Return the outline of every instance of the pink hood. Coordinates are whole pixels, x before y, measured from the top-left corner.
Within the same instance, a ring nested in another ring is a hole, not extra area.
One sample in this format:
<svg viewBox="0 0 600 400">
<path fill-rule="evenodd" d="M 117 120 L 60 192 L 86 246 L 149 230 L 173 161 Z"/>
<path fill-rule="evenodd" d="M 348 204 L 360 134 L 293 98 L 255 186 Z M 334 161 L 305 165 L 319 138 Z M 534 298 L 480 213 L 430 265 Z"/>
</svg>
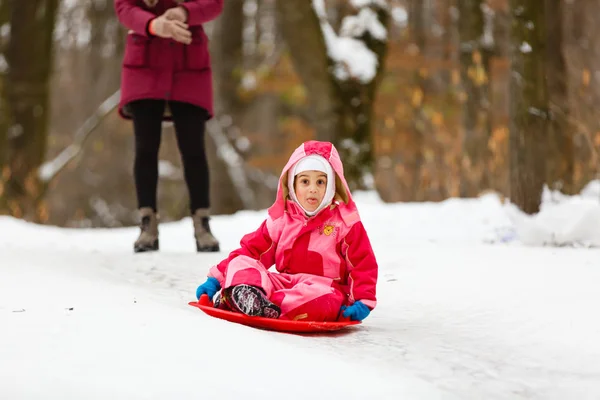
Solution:
<svg viewBox="0 0 600 400">
<path fill-rule="evenodd" d="M 311 141 L 307 141 L 295 149 L 286 165 L 283 169 L 280 177 L 277 194 L 275 202 L 268 210 L 268 214 L 271 219 L 275 220 L 283 216 L 286 209 L 286 202 L 289 201 L 287 185 L 287 179 L 288 173 L 294 164 L 307 155 L 311 155 L 315 154 L 323 157 L 328 161 L 336 175 L 336 195 L 333 202 L 337 204 L 342 218 L 347 225 L 351 225 L 359 219 L 357 208 L 354 202 L 343 172 L 343 165 L 338 152 L 331 142 Z"/>
</svg>

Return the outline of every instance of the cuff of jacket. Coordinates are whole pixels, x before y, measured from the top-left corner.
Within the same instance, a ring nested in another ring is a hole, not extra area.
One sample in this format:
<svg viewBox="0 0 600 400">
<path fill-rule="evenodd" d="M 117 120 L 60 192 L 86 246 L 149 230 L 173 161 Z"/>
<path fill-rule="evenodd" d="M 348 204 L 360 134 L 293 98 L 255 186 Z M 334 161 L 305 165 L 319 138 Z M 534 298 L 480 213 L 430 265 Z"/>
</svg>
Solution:
<svg viewBox="0 0 600 400">
<path fill-rule="evenodd" d="M 145 24 L 145 28 L 143 34 L 148 37 L 153 37 L 155 36 L 151 28 L 152 21 L 153 22 L 156 18 L 156 16 L 153 16 L 147 20 Z"/>
<path fill-rule="evenodd" d="M 214 3 L 209 3 L 209 1 L 216 1 L 214 0 L 204 0 L 206 4 L 200 4 L 190 3 L 186 4 L 185 2 L 179 4 L 178 7 L 184 8 L 187 12 L 188 16 L 186 23 L 190 26 L 202 25 L 214 19 L 220 15 L 222 11 L 223 7 L 223 1 L 217 1 Z"/>
<path fill-rule="evenodd" d="M 214 266 L 209 270 L 208 277 L 212 277 L 218 280 L 222 288 L 224 285 L 225 278 L 224 276 L 217 267 L 218 266 Z"/>
</svg>

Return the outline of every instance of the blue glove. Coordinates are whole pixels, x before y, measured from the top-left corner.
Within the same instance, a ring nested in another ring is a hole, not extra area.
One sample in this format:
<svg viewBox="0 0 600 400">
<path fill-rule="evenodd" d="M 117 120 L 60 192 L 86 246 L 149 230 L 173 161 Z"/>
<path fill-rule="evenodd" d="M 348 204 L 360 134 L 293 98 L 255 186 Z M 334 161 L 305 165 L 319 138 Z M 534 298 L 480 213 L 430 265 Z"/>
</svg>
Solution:
<svg viewBox="0 0 600 400">
<path fill-rule="evenodd" d="M 209 277 L 206 282 L 199 286 L 196 291 L 196 296 L 198 300 L 203 294 L 207 294 L 211 300 L 217 292 L 221 289 L 221 285 L 217 279 L 213 277 Z"/>
<path fill-rule="evenodd" d="M 348 307 L 346 306 L 342 306 L 341 309 L 345 318 L 349 318 L 353 321 L 361 321 L 367 317 L 370 313 L 370 309 L 366 305 L 360 301 L 356 301 L 355 303 Z"/>
</svg>

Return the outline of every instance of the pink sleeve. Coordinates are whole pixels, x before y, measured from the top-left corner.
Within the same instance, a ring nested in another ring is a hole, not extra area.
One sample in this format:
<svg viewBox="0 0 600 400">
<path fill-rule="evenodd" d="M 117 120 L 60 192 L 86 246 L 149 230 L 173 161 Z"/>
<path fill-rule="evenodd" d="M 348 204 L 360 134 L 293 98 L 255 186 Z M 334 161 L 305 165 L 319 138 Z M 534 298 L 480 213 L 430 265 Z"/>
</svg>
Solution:
<svg viewBox="0 0 600 400">
<path fill-rule="evenodd" d="M 376 259 L 366 231 L 363 226 L 362 222 L 357 222 L 352 227 L 344 239 L 347 246 L 346 256 L 349 266 L 349 277 L 348 281 L 350 292 L 350 298 L 351 302 L 359 300 L 372 309 L 376 307 L 376 286 L 378 275 L 378 267 Z"/>
<path fill-rule="evenodd" d="M 192 0 L 180 4 L 179 6 L 185 8 L 188 12 L 188 22 L 187 20 L 188 26 L 201 25 L 214 19 L 221 14 L 223 7 L 223 0 Z"/>
<path fill-rule="evenodd" d="M 210 269 L 208 276 L 216 278 L 222 286 L 225 280 L 225 276 L 229 262 L 238 256 L 243 255 L 250 257 L 257 260 L 268 270 L 275 262 L 275 247 L 268 231 L 266 222 L 265 220 L 256 231 L 246 235 L 241 240 L 239 248 L 231 252 L 228 257 Z"/>
<path fill-rule="evenodd" d="M 154 14 L 138 6 L 136 0 L 114 0 L 114 5 L 118 20 L 120 21 L 122 25 L 140 35 L 148 36 L 147 28 L 150 21 L 156 17 Z"/>
</svg>

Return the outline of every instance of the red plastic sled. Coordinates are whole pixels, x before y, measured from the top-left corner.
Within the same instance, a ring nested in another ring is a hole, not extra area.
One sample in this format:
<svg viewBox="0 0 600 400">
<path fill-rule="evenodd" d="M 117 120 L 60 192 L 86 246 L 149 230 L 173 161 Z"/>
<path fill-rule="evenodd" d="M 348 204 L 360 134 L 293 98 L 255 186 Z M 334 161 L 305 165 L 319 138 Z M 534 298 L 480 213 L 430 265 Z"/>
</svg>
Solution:
<svg viewBox="0 0 600 400">
<path fill-rule="evenodd" d="M 322 333 L 338 331 L 362 323 L 359 321 L 352 321 L 348 320 L 332 322 L 300 321 L 296 321 L 258 317 L 251 317 L 244 314 L 232 312 L 215 308 L 207 295 L 202 295 L 199 301 L 188 304 L 198 308 L 208 315 L 213 317 L 248 326 L 260 329 L 283 332 L 300 333 Z"/>
</svg>

